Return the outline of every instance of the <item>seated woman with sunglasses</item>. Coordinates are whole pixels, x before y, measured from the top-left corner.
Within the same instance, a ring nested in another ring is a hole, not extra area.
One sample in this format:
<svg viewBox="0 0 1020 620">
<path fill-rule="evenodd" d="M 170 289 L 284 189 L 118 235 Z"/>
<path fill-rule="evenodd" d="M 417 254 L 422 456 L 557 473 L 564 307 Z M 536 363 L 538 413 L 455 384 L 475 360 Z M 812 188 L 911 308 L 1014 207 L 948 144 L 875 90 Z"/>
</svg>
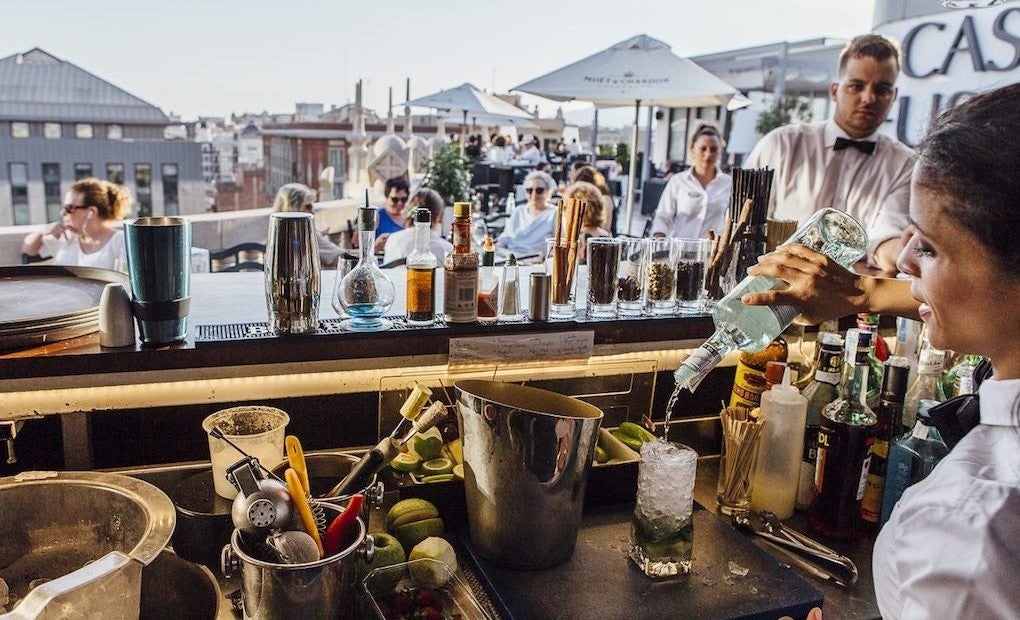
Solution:
<svg viewBox="0 0 1020 620">
<path fill-rule="evenodd" d="M 524 186 L 528 201 L 527 206 L 516 209 L 510 217 L 503 231 L 497 239 L 498 245 L 519 257 L 533 255 L 544 256 L 546 239 L 553 236 L 555 223 L 555 209 L 550 207 L 548 201 L 556 184 L 552 177 L 545 172 L 533 171 L 525 177 Z"/>
<path fill-rule="evenodd" d="M 59 265 L 82 266 L 121 270 L 126 270 L 126 260 L 124 234 L 116 223 L 129 213 L 132 200 L 130 194 L 122 187 L 96 178 L 87 178 L 74 183 L 66 195 L 61 218 L 46 230 L 29 234 L 23 244 L 22 253 L 32 256 L 53 257 L 53 264 Z"/>
</svg>

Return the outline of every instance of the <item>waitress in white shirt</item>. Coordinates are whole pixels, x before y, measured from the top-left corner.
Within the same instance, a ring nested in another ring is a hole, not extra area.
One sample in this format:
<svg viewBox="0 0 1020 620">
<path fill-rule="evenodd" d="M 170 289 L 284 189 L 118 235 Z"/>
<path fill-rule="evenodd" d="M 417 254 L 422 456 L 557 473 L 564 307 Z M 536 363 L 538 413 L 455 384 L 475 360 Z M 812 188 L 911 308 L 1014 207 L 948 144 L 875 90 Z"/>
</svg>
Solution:
<svg viewBox="0 0 1020 620">
<path fill-rule="evenodd" d="M 710 230 L 720 234 L 724 225 L 732 185 L 732 178 L 719 170 L 718 165 L 723 146 L 721 137 L 716 129 L 709 125 L 701 125 L 695 130 L 690 143 L 690 155 L 693 167 L 672 176 L 664 189 L 654 216 L 651 235 L 658 237 L 703 238 Z"/>
<path fill-rule="evenodd" d="M 874 544 L 873 569 L 877 601 L 883 618 L 1020 619 L 1020 324 L 1020 220 L 1015 212 L 1020 180 L 1013 167 L 1020 157 L 1019 83 L 974 97 L 936 120 L 920 147 L 912 175 L 908 235 L 897 265 L 911 280 L 858 277 L 802 245 L 786 246 L 765 257 L 749 273 L 776 276 L 788 284 L 785 290 L 744 296 L 744 304 L 785 303 L 800 307 L 813 317 L 840 316 L 861 311 L 913 315 L 925 321 L 932 346 L 981 355 L 989 357 L 995 374 L 978 389 L 978 424 L 969 429 L 965 417 L 934 421 L 947 438 L 963 436 L 930 475 L 904 493 Z"/>
</svg>

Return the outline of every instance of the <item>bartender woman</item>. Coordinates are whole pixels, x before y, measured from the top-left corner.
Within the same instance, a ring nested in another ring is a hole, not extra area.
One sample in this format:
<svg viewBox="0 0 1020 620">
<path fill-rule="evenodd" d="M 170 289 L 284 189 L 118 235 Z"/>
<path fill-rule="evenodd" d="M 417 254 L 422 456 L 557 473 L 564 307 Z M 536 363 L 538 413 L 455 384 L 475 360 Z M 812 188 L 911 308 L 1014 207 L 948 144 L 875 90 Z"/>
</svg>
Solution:
<svg viewBox="0 0 1020 620">
<path fill-rule="evenodd" d="M 824 256 L 799 245 L 785 247 L 761 259 L 748 273 L 776 276 L 788 284 L 789 289 L 745 296 L 743 302 L 753 305 L 780 303 L 796 305 L 815 320 L 866 311 L 917 316 L 926 323 L 932 346 L 989 357 L 995 374 L 978 388 L 980 422 L 969 430 L 926 479 L 907 490 L 874 544 L 873 569 L 878 604 L 883 618 L 1020 618 L 1020 588 L 1016 587 L 1020 556 L 1020 244 L 1020 222 L 1016 210 L 1020 179 L 1013 168 L 1020 159 L 1020 83 L 975 97 L 937 119 L 921 146 L 913 172 L 907 244 L 898 260 L 898 268 L 911 277 L 909 281 L 869 278 L 849 273 Z"/>
<path fill-rule="evenodd" d="M 651 235 L 659 237 L 702 238 L 711 230 L 720 233 L 724 225 L 732 184 L 732 178 L 718 169 L 718 164 L 722 149 L 722 140 L 715 128 L 702 124 L 694 133 L 690 145 L 691 168 L 672 176 L 664 189 L 654 216 Z"/>
</svg>

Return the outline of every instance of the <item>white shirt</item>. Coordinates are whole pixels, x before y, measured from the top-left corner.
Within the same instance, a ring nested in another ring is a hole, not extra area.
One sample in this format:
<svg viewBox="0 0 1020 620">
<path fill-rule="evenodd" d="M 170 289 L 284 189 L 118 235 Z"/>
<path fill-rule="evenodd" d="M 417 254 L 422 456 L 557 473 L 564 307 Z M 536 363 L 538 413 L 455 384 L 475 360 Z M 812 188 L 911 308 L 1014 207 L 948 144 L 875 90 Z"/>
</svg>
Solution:
<svg viewBox="0 0 1020 620">
<path fill-rule="evenodd" d="M 516 158 L 519 161 L 524 162 L 530 165 L 537 165 L 542 160 L 542 156 L 537 147 L 532 144 L 523 150 Z"/>
<path fill-rule="evenodd" d="M 506 147 L 492 146 L 487 153 L 488 161 L 494 164 L 504 164 L 510 159 L 510 153 Z"/>
<path fill-rule="evenodd" d="M 815 211 L 828 206 L 848 212 L 859 220 L 868 232 L 870 251 L 884 241 L 896 237 L 907 227 L 910 184 L 914 153 L 909 147 L 883 134 L 876 133 L 863 139 L 877 143 L 874 151 L 870 156 L 852 147 L 836 152 L 833 148 L 837 137 L 848 138 L 847 134 L 831 119 L 824 122 L 796 124 L 777 128 L 762 138 L 742 165 L 746 168 L 770 166 L 776 169 L 769 213 L 771 219 L 796 220 L 802 225 Z"/>
<path fill-rule="evenodd" d="M 687 238 L 703 238 L 710 229 L 721 235 L 724 226 L 732 187 L 732 178 L 718 170 L 714 179 L 705 186 L 695 177 L 692 168 L 672 176 L 665 186 L 655 213 L 651 231 L 653 235 L 661 233 L 668 237 Z"/>
<path fill-rule="evenodd" d="M 531 213 L 530 206 L 526 205 L 517 208 L 511 215 L 503 231 L 496 240 L 508 250 L 516 254 L 519 259 L 525 256 L 535 254 L 539 256 L 544 256 L 546 251 L 546 239 L 553 236 L 555 224 L 555 207 L 549 205 L 543 210 L 536 214 Z"/>
<path fill-rule="evenodd" d="M 937 466 L 926 479 L 906 490 L 874 544 L 873 569 L 877 600 L 883 619 L 949 618 L 1020 619 L 1020 431 L 1017 420 L 1020 401 L 1020 379 L 1000 381 L 989 378 L 979 388 L 980 425 L 969 432 Z"/>
<path fill-rule="evenodd" d="M 40 248 L 40 256 L 47 257 L 53 256 L 53 264 L 58 265 L 93 267 L 114 270 L 126 271 L 127 267 L 124 234 L 123 230 L 117 230 L 106 244 L 97 251 L 92 253 L 83 253 L 77 235 L 71 232 L 64 236 L 58 237 L 49 234 L 42 236 L 42 244 Z"/>
<path fill-rule="evenodd" d="M 384 247 L 384 253 L 383 264 L 387 264 L 395 260 L 408 257 L 414 248 L 414 226 L 389 234 Z M 441 230 L 434 227 L 430 229 L 430 249 L 437 259 L 438 266 L 442 266 L 446 253 L 452 251 L 453 247 L 452 243 L 442 238 Z"/>
</svg>

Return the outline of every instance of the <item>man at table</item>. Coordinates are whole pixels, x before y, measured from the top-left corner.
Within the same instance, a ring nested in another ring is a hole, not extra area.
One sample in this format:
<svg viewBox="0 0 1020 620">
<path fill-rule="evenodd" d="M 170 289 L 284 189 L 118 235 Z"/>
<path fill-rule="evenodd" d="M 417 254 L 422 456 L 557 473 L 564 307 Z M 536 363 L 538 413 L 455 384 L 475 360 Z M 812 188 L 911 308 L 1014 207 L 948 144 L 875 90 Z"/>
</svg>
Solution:
<svg viewBox="0 0 1020 620">
<path fill-rule="evenodd" d="M 769 166 L 775 168 L 776 174 L 769 212 L 771 219 L 806 221 L 816 210 L 830 206 L 847 212 L 859 219 L 869 234 L 869 262 L 883 271 L 896 272 L 895 262 L 904 244 L 900 237 L 908 225 L 907 213 L 910 191 L 910 177 L 913 165 L 913 150 L 896 140 L 878 132 L 897 94 L 895 84 L 900 68 L 900 55 L 898 45 L 882 35 L 868 34 L 852 38 L 841 51 L 838 64 L 838 81 L 830 84 L 829 93 L 835 104 L 834 116 L 827 121 L 784 126 L 774 130 L 762 138 L 742 165 L 746 168 Z"/>
<path fill-rule="evenodd" d="M 534 166 L 538 164 L 543 158 L 541 153 L 537 147 L 537 139 L 531 134 L 525 136 L 522 142 L 522 150 L 515 159 L 515 163 L 522 163 Z"/>
</svg>

